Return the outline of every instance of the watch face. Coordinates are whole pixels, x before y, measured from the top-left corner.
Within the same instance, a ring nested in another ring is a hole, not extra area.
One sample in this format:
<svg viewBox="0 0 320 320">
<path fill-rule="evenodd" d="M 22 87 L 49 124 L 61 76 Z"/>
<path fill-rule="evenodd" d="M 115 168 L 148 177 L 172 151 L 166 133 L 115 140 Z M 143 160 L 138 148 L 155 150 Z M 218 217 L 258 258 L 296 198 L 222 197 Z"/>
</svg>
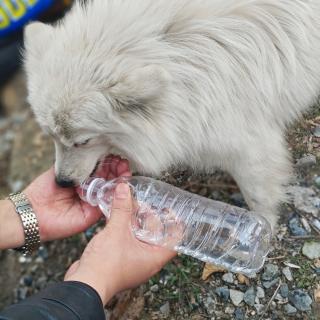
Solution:
<svg viewBox="0 0 320 320">
<path fill-rule="evenodd" d="M 9 0 L 0 0 L 0 37 L 14 32 L 15 31 L 22 29 L 25 24 L 32 20 L 36 20 L 50 9 L 54 10 L 56 12 L 63 10 L 71 5 L 72 1 L 73 0 Z"/>
</svg>

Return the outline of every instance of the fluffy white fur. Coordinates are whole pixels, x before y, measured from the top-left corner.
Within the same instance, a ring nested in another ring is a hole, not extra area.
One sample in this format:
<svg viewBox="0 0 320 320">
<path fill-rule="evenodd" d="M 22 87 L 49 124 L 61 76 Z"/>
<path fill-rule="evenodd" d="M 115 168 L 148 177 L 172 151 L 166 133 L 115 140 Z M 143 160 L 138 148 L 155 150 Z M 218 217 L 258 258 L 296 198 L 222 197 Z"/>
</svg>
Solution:
<svg viewBox="0 0 320 320">
<path fill-rule="evenodd" d="M 146 174 L 157 174 L 173 165 L 189 166 L 199 171 L 212 172 L 216 167 L 228 171 L 236 180 L 251 209 L 264 213 L 274 225 L 277 217 L 277 206 L 284 197 L 284 187 L 290 176 L 291 166 L 284 135 L 287 126 L 317 100 L 320 84 L 320 0 L 93 0 L 86 5 L 76 4 L 64 20 L 56 26 L 47 26 L 37 23 L 29 25 L 26 30 L 26 51 L 25 58 L 29 89 L 29 100 L 41 126 L 53 136 L 56 144 L 56 173 L 58 177 L 79 183 L 90 175 L 98 160 L 110 152 L 123 155 L 129 159 L 134 168 Z"/>
</svg>

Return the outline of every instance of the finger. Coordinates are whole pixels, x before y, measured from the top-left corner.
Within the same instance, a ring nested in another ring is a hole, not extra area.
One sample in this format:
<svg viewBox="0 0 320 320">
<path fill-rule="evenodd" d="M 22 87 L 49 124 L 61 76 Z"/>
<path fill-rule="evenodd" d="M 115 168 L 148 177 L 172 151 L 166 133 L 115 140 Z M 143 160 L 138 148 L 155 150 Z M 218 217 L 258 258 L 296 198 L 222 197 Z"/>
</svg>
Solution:
<svg viewBox="0 0 320 320">
<path fill-rule="evenodd" d="M 114 193 L 114 197 L 112 206 L 111 215 L 109 226 L 115 226 L 115 224 L 117 228 L 123 228 L 123 227 L 127 228 L 130 223 L 131 225 L 132 205 L 132 201 L 130 189 L 128 185 L 124 183 L 120 183 L 116 188 Z"/>
</svg>

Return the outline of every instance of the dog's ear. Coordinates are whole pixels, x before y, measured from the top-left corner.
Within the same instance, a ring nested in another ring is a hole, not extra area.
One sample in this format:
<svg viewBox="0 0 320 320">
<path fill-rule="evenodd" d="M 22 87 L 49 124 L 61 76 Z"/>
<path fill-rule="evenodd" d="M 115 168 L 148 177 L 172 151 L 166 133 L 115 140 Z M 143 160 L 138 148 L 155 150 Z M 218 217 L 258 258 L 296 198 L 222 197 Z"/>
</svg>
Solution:
<svg viewBox="0 0 320 320">
<path fill-rule="evenodd" d="M 27 50 L 31 50 L 35 55 L 41 54 L 41 52 L 43 52 L 48 49 L 48 42 L 49 44 L 53 33 L 53 27 L 50 25 L 39 22 L 36 22 L 28 24 L 24 30 L 24 41 L 25 47 Z"/>
<path fill-rule="evenodd" d="M 171 81 L 171 76 L 166 70 L 159 66 L 155 65 L 150 65 L 148 66 L 133 70 L 128 76 L 109 88 L 107 91 L 115 100 L 119 102 L 122 107 L 128 106 L 130 109 L 130 104 L 133 104 L 137 106 L 142 106 L 155 99 L 159 98 L 165 94 L 165 92 Z"/>
</svg>

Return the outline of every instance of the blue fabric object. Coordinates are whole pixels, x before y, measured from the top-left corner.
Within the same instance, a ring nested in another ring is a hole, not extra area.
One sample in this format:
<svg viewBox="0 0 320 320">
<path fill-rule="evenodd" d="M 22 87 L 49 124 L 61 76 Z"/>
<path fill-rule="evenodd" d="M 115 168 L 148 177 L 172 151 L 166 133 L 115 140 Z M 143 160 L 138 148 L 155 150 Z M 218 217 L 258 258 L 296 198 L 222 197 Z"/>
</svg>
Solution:
<svg viewBox="0 0 320 320">
<path fill-rule="evenodd" d="M 32 20 L 36 19 L 47 9 L 54 3 L 54 0 L 0 0 L 0 37 L 4 36 L 19 30 L 22 29 L 25 24 Z"/>
</svg>

